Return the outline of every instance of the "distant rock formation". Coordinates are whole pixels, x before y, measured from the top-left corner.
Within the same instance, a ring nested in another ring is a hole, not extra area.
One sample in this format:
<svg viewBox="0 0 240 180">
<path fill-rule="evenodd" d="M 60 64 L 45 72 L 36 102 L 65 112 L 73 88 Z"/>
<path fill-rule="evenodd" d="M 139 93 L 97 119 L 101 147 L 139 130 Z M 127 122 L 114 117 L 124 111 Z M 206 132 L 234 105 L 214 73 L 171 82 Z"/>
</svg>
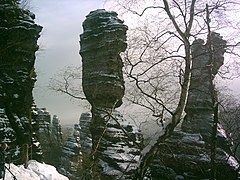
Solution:
<svg viewBox="0 0 240 180">
<path fill-rule="evenodd" d="M 36 108 L 37 113 L 37 117 L 36 118 L 38 123 L 38 127 L 37 136 L 42 147 L 43 155 L 42 161 L 49 163 L 48 160 L 51 156 L 51 138 L 50 140 L 51 135 L 51 131 L 50 127 L 51 123 L 51 117 L 50 113 L 45 109 L 47 108 Z"/>
<path fill-rule="evenodd" d="M 26 146 L 31 147 L 33 142 L 32 139 L 34 137 L 31 129 L 33 96 L 32 92 L 36 79 L 36 75 L 34 67 L 35 59 L 35 53 L 38 49 L 37 41 L 39 37 L 42 27 L 34 23 L 35 16 L 30 11 L 23 9 L 19 6 L 19 1 L 13 0 L 2 0 L 0 3 L 0 67 L 0 106 L 1 114 L 0 133 L 1 135 L 0 140 L 9 143 L 12 154 L 17 155 L 18 163 L 23 163 L 27 161 L 27 151 L 22 147 Z M 35 143 L 38 140 L 34 139 Z"/>
<path fill-rule="evenodd" d="M 136 129 L 125 120 L 122 117 L 115 109 L 121 105 L 125 87 L 123 78 L 122 69 L 123 65 L 122 60 L 119 54 L 126 49 L 126 36 L 127 26 L 117 17 L 117 13 L 100 9 L 92 12 L 86 16 L 86 19 L 83 23 L 84 32 L 80 36 L 80 46 L 81 44 L 80 55 L 82 56 L 83 78 L 83 89 L 86 97 L 92 106 L 92 117 L 90 125 L 90 129 L 92 137 L 92 150 L 91 155 L 96 166 L 98 173 L 92 175 L 96 179 L 129 179 L 136 167 L 140 152 L 138 147 L 139 143 L 138 137 L 139 133 Z"/>
<path fill-rule="evenodd" d="M 83 156 L 84 155 L 89 155 L 92 147 L 92 139 L 90 131 L 90 124 L 92 117 L 91 113 L 82 113 L 79 120 L 79 125 L 81 129 L 80 134 L 80 141 L 82 149 Z"/>
<path fill-rule="evenodd" d="M 69 136 L 65 142 L 63 147 L 62 152 L 60 159 L 60 167 L 59 171 L 71 179 L 80 179 L 80 177 L 82 173 L 82 156 L 80 140 L 80 132 L 81 128 L 80 128 L 79 124 L 75 124 L 74 127 L 73 131 Z"/>
<path fill-rule="evenodd" d="M 57 115 L 53 115 L 52 122 L 52 134 L 54 137 L 54 138 L 58 144 L 62 144 L 62 128 L 60 122 L 60 121 Z"/>
<path fill-rule="evenodd" d="M 60 165 L 59 169 L 61 173 L 67 176 L 72 179 L 81 179 L 81 177 L 88 179 L 86 176 L 89 173 L 85 173 L 88 171 L 89 167 L 89 156 L 91 152 L 92 146 L 92 140 L 90 130 L 90 122 L 92 117 L 91 113 L 82 113 L 79 120 L 79 124 L 75 124 L 73 128 L 72 132 L 64 143 L 61 156 L 60 159 Z"/>
<path fill-rule="evenodd" d="M 186 115 L 182 124 L 181 130 L 175 130 L 172 136 L 160 145 L 158 154 L 151 167 L 151 174 L 152 178 L 159 177 L 163 179 L 189 179 L 193 180 L 204 179 L 211 179 L 210 168 L 211 170 L 211 138 L 214 113 L 212 99 L 210 93 L 210 75 L 214 77 L 223 63 L 223 55 L 225 51 L 226 43 L 219 34 L 213 32 L 211 35 L 212 40 L 214 61 L 211 65 L 213 74 L 209 74 L 208 68 L 209 64 L 208 43 L 204 44 L 204 41 L 200 39 L 193 42 L 192 49 L 193 64 L 192 73 L 192 78 L 188 101 L 186 108 Z M 221 125 L 218 125 L 215 169 L 216 167 L 216 179 L 237 179 L 239 165 L 231 153 L 230 144 Z"/>
<path fill-rule="evenodd" d="M 37 112 L 37 119 L 39 128 L 38 131 L 37 136 L 41 144 L 43 152 L 43 157 L 42 161 L 49 164 L 56 166 L 54 167 L 59 167 L 59 161 L 62 150 L 63 143 L 62 140 L 62 132 L 59 118 L 55 115 L 53 117 L 52 122 L 50 113 L 45 109 L 47 108 L 36 108 Z"/>
</svg>

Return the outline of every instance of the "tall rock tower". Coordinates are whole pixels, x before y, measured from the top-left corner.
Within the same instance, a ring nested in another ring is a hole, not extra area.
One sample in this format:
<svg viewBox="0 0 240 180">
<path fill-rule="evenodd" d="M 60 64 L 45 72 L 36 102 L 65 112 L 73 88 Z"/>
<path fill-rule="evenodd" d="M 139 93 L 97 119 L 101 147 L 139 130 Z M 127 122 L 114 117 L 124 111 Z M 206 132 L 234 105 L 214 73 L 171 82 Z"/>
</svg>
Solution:
<svg viewBox="0 0 240 180">
<path fill-rule="evenodd" d="M 192 78 L 189 93 L 187 105 L 185 110 L 186 114 L 182 124 L 181 130 L 175 130 L 170 138 L 166 139 L 166 141 L 159 146 L 158 158 L 155 159 L 151 168 L 151 173 L 152 177 L 161 177 L 164 179 L 189 179 L 193 180 L 206 179 L 212 179 L 211 169 L 215 169 L 216 179 L 237 179 L 239 165 L 235 158 L 232 156 L 229 142 L 223 129 L 219 123 L 218 125 L 215 152 L 214 165 L 211 160 L 213 144 L 211 140 L 212 138 L 214 115 L 214 109 L 213 107 L 214 103 L 211 96 L 210 79 L 216 75 L 220 67 L 223 65 L 226 42 L 218 33 L 212 32 L 210 37 L 213 51 L 213 62 L 210 62 L 209 55 L 209 41 L 205 42 L 201 39 L 194 41 L 192 45 L 192 58 L 193 63 L 192 70 Z M 212 71 L 208 70 L 211 65 Z"/>
<path fill-rule="evenodd" d="M 0 107 L 1 113 L 0 122 L 0 131 L 1 137 L 0 141 L 9 143 L 11 148 L 18 146 L 22 155 L 18 154 L 19 151 L 16 151 L 15 155 L 23 157 L 23 159 L 19 158 L 21 163 L 27 160 L 26 154 L 28 149 L 22 149 L 26 144 L 26 147 L 30 147 L 32 143 L 32 121 L 31 123 L 32 115 L 32 111 L 33 97 L 32 92 L 36 78 L 36 74 L 34 69 L 35 57 L 35 53 L 38 49 L 37 41 L 39 37 L 42 27 L 34 23 L 35 16 L 30 11 L 20 8 L 18 0 L 1 0 L 0 3 L 0 66 Z"/>
<path fill-rule="evenodd" d="M 222 39 L 222 38 L 218 33 L 212 32 L 210 37 L 212 46 L 213 54 L 213 61 L 211 65 L 209 61 L 209 55 L 208 50 L 209 46 L 207 41 L 206 45 L 202 39 L 195 40 L 192 45 L 192 56 L 193 60 L 192 71 L 192 76 L 187 105 L 185 111 L 187 115 L 184 120 L 182 126 L 183 131 L 192 133 L 190 132 L 200 133 L 206 135 L 210 135 L 212 131 L 213 115 L 213 104 L 211 96 L 210 81 L 210 77 L 215 77 L 219 69 L 223 64 L 224 60 L 224 54 L 226 45 L 226 41 Z M 212 74 L 210 75 L 209 66 L 213 67 L 212 68 Z"/>
<path fill-rule="evenodd" d="M 92 151 L 91 155 L 95 164 L 99 167 L 97 171 L 101 172 L 97 175 L 101 179 L 127 179 L 134 168 L 139 157 L 139 149 L 134 146 L 134 142 L 138 142 L 138 131 L 124 119 L 122 117 L 115 109 L 122 104 L 122 98 L 124 94 L 124 83 L 122 71 L 123 63 L 120 54 L 127 48 L 126 37 L 127 26 L 117 17 L 117 13 L 111 11 L 111 12 L 101 9 L 91 12 L 86 17 L 86 19 L 83 23 L 84 32 L 80 36 L 81 41 L 80 42 L 81 47 L 80 54 L 82 56 L 83 78 L 83 89 L 87 99 L 92 106 L 92 117 L 90 125 L 90 129 L 92 137 Z"/>
<path fill-rule="evenodd" d="M 83 73 L 82 83 L 84 92 L 87 99 L 93 107 L 115 108 L 119 107 L 122 103 L 122 98 L 124 94 L 124 82 L 123 78 L 122 69 L 123 65 L 122 60 L 119 54 L 125 50 L 127 46 L 126 41 L 126 36 L 127 26 L 122 23 L 124 22 L 117 18 L 117 13 L 113 12 L 109 12 L 104 10 L 98 10 L 92 12 L 86 16 L 86 20 L 83 22 L 83 26 L 84 32 L 80 37 L 81 39 L 80 43 L 81 47 L 80 54 L 82 57 L 82 68 L 83 66 L 82 75 Z"/>
</svg>

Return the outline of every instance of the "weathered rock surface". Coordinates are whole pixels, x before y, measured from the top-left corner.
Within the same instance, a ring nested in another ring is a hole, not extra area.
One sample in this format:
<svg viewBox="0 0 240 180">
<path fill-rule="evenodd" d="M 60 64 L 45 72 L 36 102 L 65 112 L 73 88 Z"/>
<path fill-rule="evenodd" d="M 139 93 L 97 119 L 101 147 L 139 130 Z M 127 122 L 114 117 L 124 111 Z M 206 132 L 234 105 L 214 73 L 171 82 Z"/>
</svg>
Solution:
<svg viewBox="0 0 240 180">
<path fill-rule="evenodd" d="M 80 46 L 81 44 L 80 54 L 82 57 L 83 79 L 82 77 L 83 82 L 82 83 L 84 92 L 87 99 L 92 105 L 102 107 L 112 107 L 113 103 L 117 107 L 122 104 L 122 98 L 124 94 L 124 83 L 122 71 L 123 64 L 121 58 L 119 54 L 125 50 L 127 45 L 126 42 L 126 34 L 127 26 L 117 17 L 117 13 L 111 11 L 111 12 L 101 9 L 94 11 L 90 12 L 90 14 L 86 16 L 86 20 L 83 22 L 83 26 L 84 32 L 80 36 Z"/>
<path fill-rule="evenodd" d="M 209 56 L 207 46 L 208 48 L 208 41 L 205 45 L 203 40 L 196 40 L 193 44 L 192 48 L 193 60 L 192 78 L 188 101 L 186 108 L 186 115 L 182 124 L 181 130 L 175 130 L 172 136 L 159 146 L 158 158 L 152 163 L 151 172 L 151 177 L 156 178 L 161 177 L 161 179 L 197 179 L 211 179 L 211 163 L 212 129 L 214 117 L 213 104 L 210 92 Z M 216 178 L 220 180 L 227 179 L 237 179 L 239 165 L 235 158 L 232 156 L 231 145 L 227 137 L 223 128 L 218 124 L 216 142 Z M 213 48 L 214 60 L 212 64 L 212 72 L 211 76 L 214 77 L 224 61 L 223 55 L 225 51 L 226 43 L 219 34 L 215 33 L 211 34 Z"/>
<path fill-rule="evenodd" d="M 151 177 L 156 178 L 161 177 L 161 179 L 170 179 L 174 180 L 178 178 L 196 180 L 203 179 L 210 179 L 211 175 L 210 173 L 211 165 L 210 160 L 211 154 L 210 143 L 204 140 L 203 136 L 199 133 L 186 133 L 182 131 L 174 131 L 173 135 L 162 144 L 159 147 L 159 152 L 157 155 L 158 158 L 152 163 L 151 170 Z M 237 169 L 239 165 L 235 158 L 230 154 L 231 152 L 228 145 L 228 151 L 226 148 L 219 145 L 216 150 L 216 159 L 217 179 L 221 180 L 224 179 L 237 179 Z"/>
<path fill-rule="evenodd" d="M 102 9 L 90 12 L 83 24 L 84 33 L 80 36 L 81 40 L 80 42 L 81 48 L 80 53 L 82 57 L 83 69 L 83 89 L 87 99 L 92 106 L 92 117 L 90 125 L 90 129 L 92 137 L 92 150 L 91 154 L 93 161 L 97 168 L 93 170 L 91 175 L 99 179 L 129 179 L 133 172 L 136 168 L 136 164 L 139 158 L 140 151 L 138 146 L 140 142 L 139 133 L 136 129 L 125 120 L 122 117 L 115 109 L 122 104 L 122 98 L 124 94 L 124 83 L 122 70 L 123 64 L 120 55 L 126 48 L 126 34 L 127 28 L 117 16 L 118 13 L 106 11 Z"/>
<path fill-rule="evenodd" d="M 44 108 L 36 108 L 37 110 L 37 117 L 39 129 L 37 133 L 37 136 L 42 147 L 43 153 L 43 157 L 42 161 L 49 164 L 56 166 L 54 167 L 59 167 L 59 161 L 61 153 L 62 146 L 62 132 L 59 118 L 55 115 L 53 117 L 51 121 L 51 116 L 49 112 Z"/>
<path fill-rule="evenodd" d="M 18 1 L 12 0 L 7 1 L 3 0 L 0 3 L 0 70 L 0 106 L 3 123 L 0 124 L 0 131 L 9 131 L 1 134 L 0 141 L 4 141 L 10 144 L 11 152 L 15 151 L 14 155 L 18 154 L 18 163 L 22 163 L 28 159 L 22 157 L 26 156 L 26 151 L 22 149 L 23 145 L 27 145 L 30 147 L 32 144 L 32 135 L 31 126 L 33 97 L 32 92 L 36 78 L 34 67 L 35 59 L 35 53 L 38 49 L 37 41 L 39 37 L 42 27 L 34 23 L 34 14 L 19 7 Z"/>
<path fill-rule="evenodd" d="M 75 123 L 73 131 L 69 136 L 64 144 L 62 151 L 62 153 L 60 159 L 60 167 L 59 171 L 71 179 L 80 179 L 80 175 L 82 174 L 82 156 L 80 140 L 80 131 L 81 129 L 79 125 Z"/>
<path fill-rule="evenodd" d="M 122 116 L 118 111 L 114 110 L 109 115 L 106 109 L 95 111 L 95 117 L 92 121 L 91 132 L 95 134 L 95 139 L 93 139 L 93 148 L 95 155 L 98 159 L 99 166 L 101 170 L 101 179 L 130 179 L 136 169 L 140 154 L 141 145 L 142 141 L 142 137 L 140 132 L 138 128 L 130 123 L 125 119 Z"/>
<path fill-rule="evenodd" d="M 211 32 L 211 38 L 213 54 L 213 61 L 211 65 L 209 61 L 208 43 L 204 44 L 204 41 L 201 39 L 195 40 L 192 45 L 192 57 L 193 61 L 192 68 L 192 76 L 189 94 L 188 99 L 187 106 L 185 110 L 188 115 L 191 111 L 195 111 L 193 112 L 204 110 L 206 113 L 208 111 L 212 112 L 212 101 L 210 89 L 210 76 L 214 77 L 217 73 L 219 69 L 224 63 L 224 54 L 226 45 L 226 41 L 222 39 L 222 37 L 217 33 Z M 209 67 L 212 67 L 212 74 L 210 75 L 209 71 Z"/>
<path fill-rule="evenodd" d="M 92 145 L 92 139 L 90 131 L 90 124 L 92 117 L 91 113 L 82 113 L 79 120 L 79 125 L 81 129 L 80 134 L 80 141 L 82 149 L 83 156 L 84 155 L 89 155 L 91 151 Z"/>
</svg>

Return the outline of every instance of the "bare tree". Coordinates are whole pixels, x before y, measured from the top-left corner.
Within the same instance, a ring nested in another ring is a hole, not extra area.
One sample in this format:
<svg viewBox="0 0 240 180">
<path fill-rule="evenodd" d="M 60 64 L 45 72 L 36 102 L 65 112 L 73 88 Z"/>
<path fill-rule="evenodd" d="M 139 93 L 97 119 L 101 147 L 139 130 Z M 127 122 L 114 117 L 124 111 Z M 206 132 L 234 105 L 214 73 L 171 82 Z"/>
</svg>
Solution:
<svg viewBox="0 0 240 180">
<path fill-rule="evenodd" d="M 222 125 L 226 131 L 226 134 L 233 144 L 233 152 L 239 161 L 240 159 L 240 136 L 239 131 L 240 125 L 239 121 L 240 117 L 240 106 L 239 97 L 234 96 L 231 91 L 227 88 L 226 89 L 223 93 L 223 91 L 220 91 L 219 96 L 220 107 L 219 120 Z"/>
<path fill-rule="evenodd" d="M 125 69 L 127 80 L 127 94 L 126 98 L 133 103 L 145 108 L 151 112 L 153 116 L 161 125 L 158 134 L 142 151 L 142 155 L 136 175 L 136 179 L 143 179 L 148 167 L 158 150 L 158 145 L 170 136 L 175 127 L 179 124 L 182 118 L 186 104 L 191 80 L 191 69 L 192 65 L 191 52 L 191 45 L 194 40 L 198 38 L 208 39 L 209 29 L 206 22 L 206 2 L 193 0 L 188 1 L 184 0 L 177 1 L 173 0 L 170 1 L 164 0 L 159 1 L 129 0 L 127 1 L 114 1 L 119 12 L 130 13 L 135 14 L 141 24 L 133 29 L 129 31 L 128 48 L 123 55 L 125 62 Z M 220 76 L 229 78 L 236 77 L 239 73 L 239 61 L 236 60 L 239 56 L 238 50 L 239 40 L 235 36 L 238 31 L 237 23 L 230 21 L 226 18 L 230 10 L 237 10 L 238 5 L 237 1 L 217 0 L 212 0 L 208 2 L 209 17 L 211 15 L 211 31 L 215 31 L 224 33 L 228 29 L 235 38 L 228 38 L 228 44 L 226 52 L 229 60 L 221 70 Z M 73 97 L 69 86 L 71 77 L 65 77 L 63 83 L 59 88 L 54 87 L 53 89 L 63 93 L 68 94 Z M 80 99 L 85 99 L 81 96 Z"/>
<path fill-rule="evenodd" d="M 81 67 L 77 67 L 72 65 L 68 65 L 70 66 L 67 66 L 62 69 L 50 79 L 49 85 L 49 89 L 61 94 L 68 95 L 71 99 L 86 100 L 86 99 L 82 90 L 82 86 L 81 85 L 82 81 L 81 71 Z"/>
<path fill-rule="evenodd" d="M 191 45 L 194 40 L 198 38 L 208 38 L 209 30 L 221 32 L 225 27 L 230 25 L 234 30 L 234 25 L 229 21 L 225 17 L 229 9 L 233 10 L 234 5 L 236 8 L 237 3 L 223 0 L 214 1 L 210 1 L 208 7 L 208 17 L 211 16 L 211 23 L 205 23 L 210 20 L 206 18 L 206 2 L 193 0 L 189 1 L 171 1 L 164 0 L 160 1 L 117 1 L 117 6 L 125 13 L 132 13 L 144 19 L 142 24 L 129 33 L 129 46 L 124 55 L 125 62 L 126 74 L 133 87 L 127 91 L 129 99 L 132 102 L 148 109 L 156 119 L 158 121 L 162 122 L 162 127 L 159 131 L 158 136 L 153 138 L 152 142 L 143 149 L 139 167 L 136 175 L 136 179 L 143 179 L 145 173 L 154 156 L 158 150 L 158 145 L 171 135 L 171 133 L 181 120 L 186 104 L 191 77 Z M 238 42 L 229 40 L 228 43 L 227 53 L 231 54 L 231 57 L 237 58 L 239 56 L 237 50 L 238 46 Z M 231 63 L 226 63 L 225 67 L 221 71 L 220 75 L 225 77 L 232 67 L 232 63 L 238 64 L 237 61 L 231 61 Z M 212 83 L 212 93 L 215 92 L 214 87 Z M 229 77 L 235 76 L 232 73 Z M 234 67 L 239 69 L 239 65 Z M 212 96 L 214 101 L 215 95 Z"/>
</svg>

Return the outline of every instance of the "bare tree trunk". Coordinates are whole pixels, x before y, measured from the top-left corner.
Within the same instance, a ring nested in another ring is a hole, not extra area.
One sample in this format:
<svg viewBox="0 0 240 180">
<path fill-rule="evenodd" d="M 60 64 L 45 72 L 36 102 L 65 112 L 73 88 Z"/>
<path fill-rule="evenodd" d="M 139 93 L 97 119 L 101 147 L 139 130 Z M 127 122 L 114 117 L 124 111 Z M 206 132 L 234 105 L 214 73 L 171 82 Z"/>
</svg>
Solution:
<svg viewBox="0 0 240 180">
<path fill-rule="evenodd" d="M 29 159 L 28 160 L 29 151 L 28 153 L 29 145 L 27 144 L 23 144 L 22 149 L 23 147 L 22 154 L 22 161 L 24 164 L 25 169 L 27 167 L 27 163 Z"/>
<path fill-rule="evenodd" d="M 187 101 L 191 78 L 191 71 L 192 63 L 190 45 L 189 39 L 189 35 L 192 25 L 192 23 L 194 15 L 194 8 L 196 0 L 192 0 L 191 8 L 190 13 L 190 18 L 188 26 L 187 25 L 186 29 L 184 33 L 179 27 L 174 17 L 171 13 L 168 4 L 167 0 L 163 0 L 165 8 L 165 10 L 172 22 L 179 35 L 180 35 L 184 44 L 185 50 L 185 72 L 184 72 L 182 88 L 181 90 L 179 102 L 175 111 L 172 115 L 172 119 L 171 123 L 167 124 L 166 127 L 163 127 L 163 132 L 159 132 L 158 137 L 149 145 L 144 148 L 142 152 L 142 156 L 140 160 L 140 164 L 137 170 L 135 177 L 135 179 L 140 180 L 144 179 L 145 174 L 148 168 L 154 157 L 158 151 L 158 145 L 171 135 L 174 129 L 179 123 L 181 120 L 182 115 L 184 111 Z"/>
<path fill-rule="evenodd" d="M 206 21 L 208 32 L 208 51 L 209 61 L 208 68 L 210 88 L 210 96 L 211 94 L 213 113 L 214 113 L 212 129 L 211 144 L 211 157 L 210 155 L 211 161 L 211 180 L 215 180 L 216 178 L 216 147 L 217 135 L 218 117 L 218 105 L 217 98 L 215 92 L 215 87 L 213 81 L 214 76 L 212 71 L 213 71 L 212 67 L 213 63 L 213 58 L 214 60 L 213 54 L 213 50 L 211 37 L 210 18 L 208 6 L 208 4 L 206 4 Z"/>
</svg>

